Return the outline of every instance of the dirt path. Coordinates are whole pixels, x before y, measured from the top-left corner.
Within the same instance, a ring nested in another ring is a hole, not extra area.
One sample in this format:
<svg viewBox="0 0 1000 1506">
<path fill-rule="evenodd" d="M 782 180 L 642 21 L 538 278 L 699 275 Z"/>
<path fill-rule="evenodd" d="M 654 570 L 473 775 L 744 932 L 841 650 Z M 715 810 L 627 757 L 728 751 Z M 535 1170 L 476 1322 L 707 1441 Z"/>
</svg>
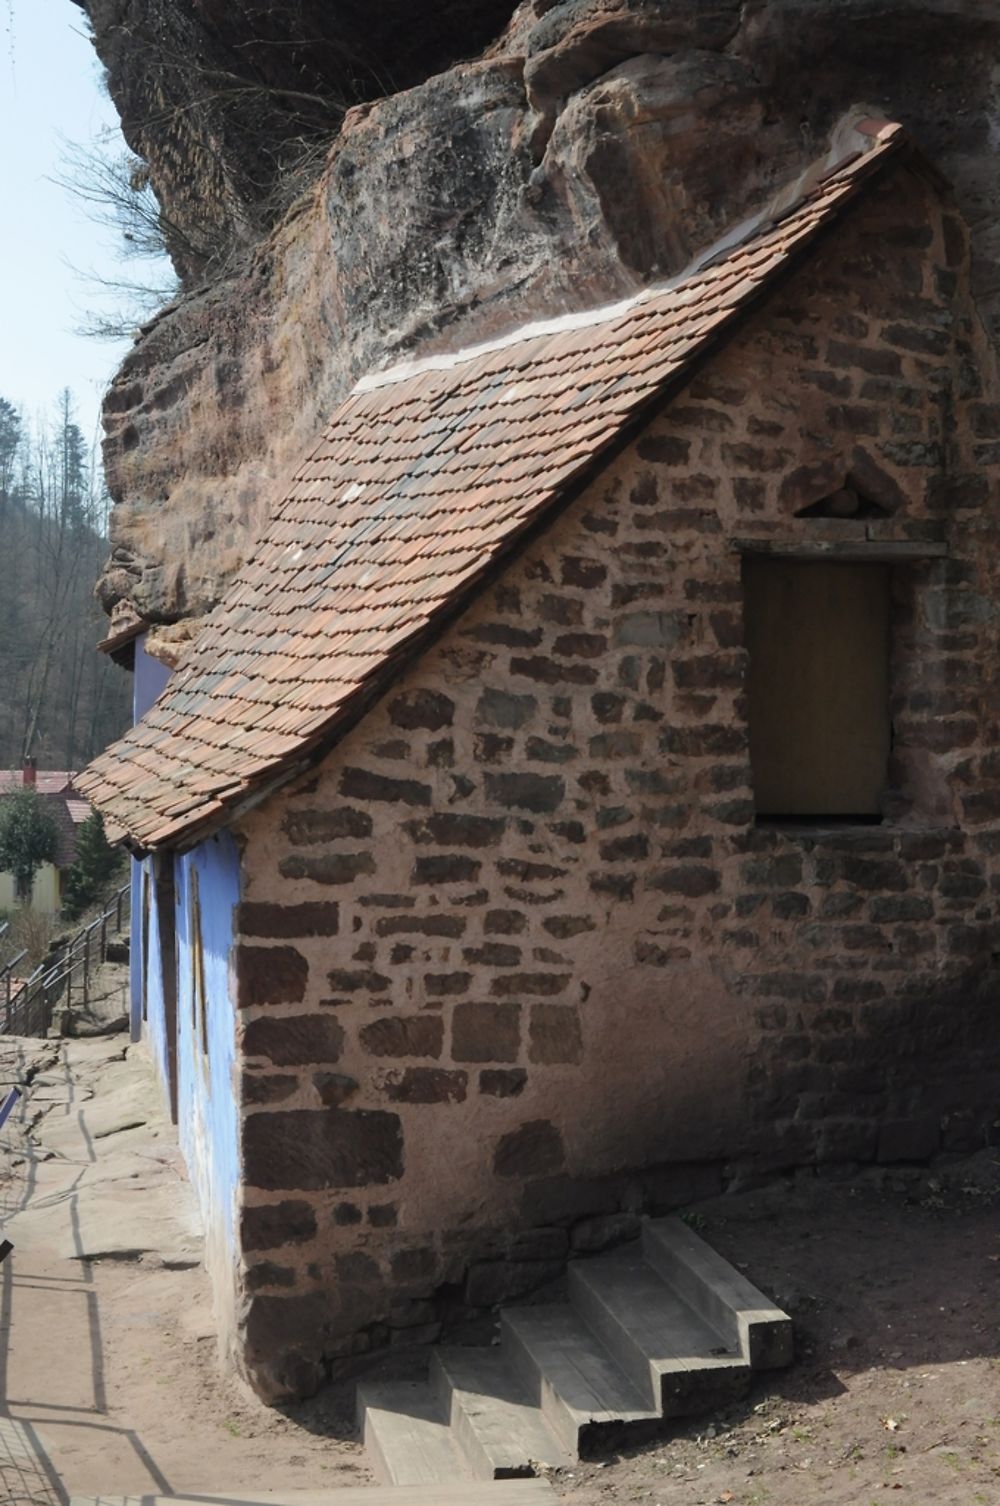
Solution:
<svg viewBox="0 0 1000 1506">
<path fill-rule="evenodd" d="M 845 1185 L 808 1178 L 703 1206 L 694 1217 L 700 1233 L 790 1311 L 796 1322 L 798 1362 L 789 1372 L 758 1381 L 748 1402 L 678 1432 L 662 1444 L 552 1481 L 574 1506 L 654 1506 L 876 1506 L 897 1500 L 915 1506 L 998 1506 L 1000 1491 L 1000 1150 L 946 1167 L 870 1172 Z"/>
<path fill-rule="evenodd" d="M 263 1407 L 246 1388 L 217 1372 L 209 1287 L 200 1263 L 200 1233 L 193 1199 L 143 1051 L 115 1038 L 57 1042 L 0 1040 L 0 1089 L 30 1077 L 21 1114 L 0 1133 L 0 1223 L 16 1248 L 0 1269 L 0 1398 L 0 1500 L 13 1506 L 55 1506 L 74 1494 L 313 1489 L 368 1481 L 361 1446 L 352 1441 L 346 1387 L 286 1414 Z"/>
<path fill-rule="evenodd" d="M 142 1049 L 115 1038 L 47 1043 L 0 1039 L 0 1086 L 30 1078 L 21 1116 L 0 1132 L 0 1224 L 16 1246 L 0 1272 L 0 1497 L 9 1506 L 57 1506 L 71 1495 L 318 1490 L 371 1480 L 351 1424 L 352 1387 L 345 1385 L 286 1412 L 269 1409 L 217 1369 L 210 1299 L 194 1203 Z M 793 1370 L 758 1382 L 747 1403 L 599 1466 L 585 1463 L 552 1479 L 570 1506 L 867 1506 L 897 1499 L 918 1506 L 995 1506 L 1000 1500 L 1000 1156 L 1000 1150 L 943 1168 L 869 1173 L 848 1184 L 804 1177 L 697 1209 L 699 1231 L 794 1315 L 800 1356 Z"/>
</svg>

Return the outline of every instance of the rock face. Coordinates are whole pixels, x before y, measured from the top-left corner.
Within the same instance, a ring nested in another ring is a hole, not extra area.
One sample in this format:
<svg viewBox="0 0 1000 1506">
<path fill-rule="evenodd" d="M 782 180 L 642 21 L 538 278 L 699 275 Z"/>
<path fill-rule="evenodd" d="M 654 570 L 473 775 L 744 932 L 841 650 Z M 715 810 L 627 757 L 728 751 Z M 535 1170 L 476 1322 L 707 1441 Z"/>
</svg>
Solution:
<svg viewBox="0 0 1000 1506">
<path fill-rule="evenodd" d="M 414 351 L 458 346 L 534 317 L 612 299 L 679 270 L 826 151 L 836 120 L 858 102 L 904 122 L 948 177 L 972 231 L 974 291 L 980 314 L 994 331 L 1000 320 L 1000 228 L 991 140 L 999 119 L 989 63 L 1000 43 L 1000 16 L 987 0 L 888 3 L 884 0 L 574 0 L 476 4 L 463 0 L 417 8 L 393 0 L 376 8 L 301 0 L 261 8 L 202 0 L 84 0 L 130 140 L 149 161 L 189 291 L 142 332 L 111 388 L 105 410 L 114 553 L 99 587 L 108 610 L 124 597 L 154 624 L 192 619 L 210 608 L 241 561 L 276 489 L 358 374 Z M 288 197 L 322 156 L 322 170 L 288 209 Z"/>
</svg>

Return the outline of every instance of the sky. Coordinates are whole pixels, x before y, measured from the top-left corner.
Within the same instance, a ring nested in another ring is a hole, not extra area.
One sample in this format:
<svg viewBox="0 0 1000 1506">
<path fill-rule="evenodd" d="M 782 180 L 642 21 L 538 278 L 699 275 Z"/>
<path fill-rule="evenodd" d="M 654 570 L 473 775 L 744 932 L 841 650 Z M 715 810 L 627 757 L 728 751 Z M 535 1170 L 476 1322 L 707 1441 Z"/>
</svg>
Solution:
<svg viewBox="0 0 1000 1506">
<path fill-rule="evenodd" d="M 124 150 L 115 111 L 102 85 L 102 70 L 86 34 L 84 13 L 69 0 L 0 0 L 0 265 L 0 393 L 30 418 L 51 413 L 59 392 L 68 385 L 76 398 L 77 418 L 89 443 L 97 433 L 101 393 L 129 344 L 94 339 L 78 332 L 95 313 L 108 311 L 85 274 L 142 279 L 149 274 L 141 263 L 131 270 L 116 255 L 116 238 L 111 229 L 97 226 L 67 190 L 48 180 L 63 171 L 64 142 L 87 146 L 115 131 L 115 147 Z"/>
</svg>

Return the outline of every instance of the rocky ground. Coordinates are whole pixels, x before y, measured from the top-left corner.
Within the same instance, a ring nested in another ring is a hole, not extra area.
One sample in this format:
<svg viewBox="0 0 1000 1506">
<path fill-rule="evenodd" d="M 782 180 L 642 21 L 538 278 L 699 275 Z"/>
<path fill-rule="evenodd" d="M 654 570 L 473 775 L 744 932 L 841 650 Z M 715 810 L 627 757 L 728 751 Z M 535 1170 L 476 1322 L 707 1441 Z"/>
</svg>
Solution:
<svg viewBox="0 0 1000 1506">
<path fill-rule="evenodd" d="M 351 1424 L 351 1388 L 346 1384 L 294 1409 L 269 1410 L 218 1369 L 195 1209 L 143 1050 L 117 1036 L 87 1040 L 0 1040 L 0 1084 L 25 1083 L 23 1113 L 0 1132 L 0 1222 L 16 1248 L 0 1270 L 0 1499 L 14 1506 L 57 1506 L 72 1493 L 223 1492 L 331 1488 L 372 1479 Z M 1000 1490 L 1000 1153 L 928 1168 L 881 1170 L 834 1182 L 805 1177 L 700 1207 L 690 1215 L 701 1232 L 794 1314 L 800 1358 L 792 1371 L 759 1381 L 747 1403 L 676 1431 L 663 1442 L 553 1476 L 554 1488 L 573 1506 L 655 1503 L 659 1506 L 866 1506 L 889 1499 L 948 1506 L 994 1503 Z"/>
</svg>

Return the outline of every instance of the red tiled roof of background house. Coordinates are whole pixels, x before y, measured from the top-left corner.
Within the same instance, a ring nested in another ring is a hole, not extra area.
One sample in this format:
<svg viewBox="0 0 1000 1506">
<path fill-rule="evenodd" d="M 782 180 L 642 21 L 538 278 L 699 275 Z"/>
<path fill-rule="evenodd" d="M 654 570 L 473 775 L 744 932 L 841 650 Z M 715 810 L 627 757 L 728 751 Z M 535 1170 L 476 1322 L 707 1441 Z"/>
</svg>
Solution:
<svg viewBox="0 0 1000 1506">
<path fill-rule="evenodd" d="M 866 121 L 859 128 L 874 144 L 835 168 L 791 208 L 670 286 L 652 288 L 615 307 L 527 328 L 489 346 L 366 379 L 345 400 L 265 527 L 250 559 L 219 607 L 210 615 L 169 685 L 140 723 L 85 770 L 77 785 L 104 813 L 112 836 L 126 834 L 146 849 L 192 839 L 251 793 L 288 776 L 343 728 L 435 624 L 462 603 L 490 566 L 582 477 L 667 388 L 685 377 L 695 359 L 717 344 L 757 296 L 812 243 L 907 140 L 898 126 Z"/>
<path fill-rule="evenodd" d="M 37 793 L 45 795 L 76 792 L 74 782 L 77 777 L 76 771 L 36 770 L 32 782 L 26 781 L 23 769 L 0 770 L 0 795 L 28 786 L 36 789 Z"/>
</svg>

